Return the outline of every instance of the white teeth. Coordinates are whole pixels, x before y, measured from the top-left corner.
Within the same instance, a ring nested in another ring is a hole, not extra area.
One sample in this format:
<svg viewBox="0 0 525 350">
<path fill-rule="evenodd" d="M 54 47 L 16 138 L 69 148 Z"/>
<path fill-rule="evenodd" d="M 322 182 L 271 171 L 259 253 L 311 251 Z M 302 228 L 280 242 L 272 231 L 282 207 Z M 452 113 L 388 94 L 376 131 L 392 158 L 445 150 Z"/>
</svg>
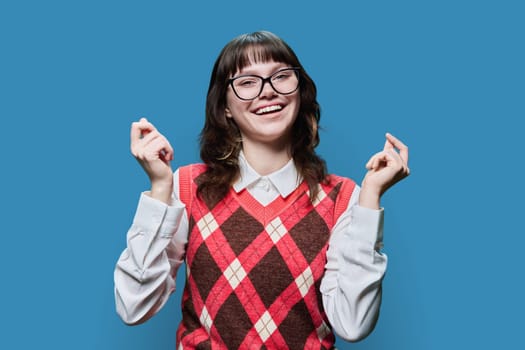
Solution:
<svg viewBox="0 0 525 350">
<path fill-rule="evenodd" d="M 278 105 L 273 105 L 271 106 L 265 107 L 257 110 L 256 113 L 257 114 L 263 114 L 279 110 L 283 109 L 282 108 L 282 106 Z"/>
</svg>

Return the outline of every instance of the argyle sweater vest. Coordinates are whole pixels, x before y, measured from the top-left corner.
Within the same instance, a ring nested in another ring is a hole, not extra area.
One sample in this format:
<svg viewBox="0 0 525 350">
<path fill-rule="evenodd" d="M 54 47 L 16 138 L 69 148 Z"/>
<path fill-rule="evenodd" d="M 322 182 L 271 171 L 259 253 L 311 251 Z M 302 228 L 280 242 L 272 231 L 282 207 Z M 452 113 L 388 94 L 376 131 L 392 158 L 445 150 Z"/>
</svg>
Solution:
<svg viewBox="0 0 525 350">
<path fill-rule="evenodd" d="M 260 205 L 247 190 L 236 193 L 233 189 L 217 203 L 210 203 L 197 197 L 196 193 L 199 176 L 205 169 L 205 165 L 199 164 L 180 168 L 180 199 L 186 206 L 189 222 L 189 233 L 186 254 L 187 278 L 182 300 L 182 321 L 177 332 L 177 349 L 332 349 L 335 340 L 324 311 L 319 289 L 326 262 L 326 252 L 331 230 L 341 213 L 346 209 L 355 185 L 351 180 L 331 175 L 328 185 L 320 185 L 320 191 L 314 202 L 310 201 L 308 187 L 304 182 L 286 198 L 279 197 L 267 206 Z"/>
</svg>

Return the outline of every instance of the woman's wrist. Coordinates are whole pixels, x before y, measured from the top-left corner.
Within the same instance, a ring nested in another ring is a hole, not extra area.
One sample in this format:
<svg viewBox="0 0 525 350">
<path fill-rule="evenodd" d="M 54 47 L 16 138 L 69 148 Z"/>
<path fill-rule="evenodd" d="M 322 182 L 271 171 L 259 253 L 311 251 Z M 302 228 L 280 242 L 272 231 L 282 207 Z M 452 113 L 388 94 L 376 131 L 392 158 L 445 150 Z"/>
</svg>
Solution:
<svg viewBox="0 0 525 350">
<path fill-rule="evenodd" d="M 150 196 L 155 199 L 159 200 L 169 205 L 171 202 L 171 197 L 173 190 L 173 181 L 171 178 L 171 181 L 164 182 L 157 181 L 152 183 L 151 187 Z"/>
<path fill-rule="evenodd" d="M 379 190 L 375 190 L 364 185 L 361 189 L 359 196 L 359 200 L 358 202 L 359 206 L 371 209 L 376 209 L 376 210 L 380 208 L 380 192 Z"/>
</svg>

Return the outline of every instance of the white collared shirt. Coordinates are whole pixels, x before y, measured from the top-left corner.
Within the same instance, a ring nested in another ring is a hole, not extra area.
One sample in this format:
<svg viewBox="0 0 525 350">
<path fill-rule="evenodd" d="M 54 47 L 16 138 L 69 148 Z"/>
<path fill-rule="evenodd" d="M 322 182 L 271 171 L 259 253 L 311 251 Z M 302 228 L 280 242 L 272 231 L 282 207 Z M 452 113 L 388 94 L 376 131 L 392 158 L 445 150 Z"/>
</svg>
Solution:
<svg viewBox="0 0 525 350">
<path fill-rule="evenodd" d="M 296 168 L 292 159 L 287 162 L 282 168 L 266 176 L 259 175 L 248 163 L 242 151 L 239 153 L 239 159 L 240 177 L 232 186 L 234 190 L 238 193 L 245 189 L 247 189 L 253 197 L 257 199 L 262 205 L 267 205 L 277 198 L 280 194 L 284 199 L 298 188 L 302 181 L 302 177 L 298 173 Z"/>
<path fill-rule="evenodd" d="M 379 252 L 382 245 L 383 223 L 383 210 L 373 210 L 357 206 L 360 188 L 356 186 L 346 210 L 337 221 L 332 230 L 327 253 L 326 271 L 321 283 L 320 289 L 326 314 L 335 332 L 343 339 L 353 341 L 361 339 L 371 332 L 376 322 L 381 300 L 381 284 L 387 265 L 387 256 Z M 144 322 L 160 310 L 174 290 L 177 270 L 183 262 L 188 235 L 188 220 L 184 204 L 179 201 L 179 175 L 177 170 L 174 174 L 174 191 L 171 205 L 167 205 L 148 196 L 146 191 L 141 196 L 133 222 L 127 234 L 127 247 L 122 253 L 116 265 L 114 277 L 116 305 L 117 311 L 123 321 L 129 324 L 136 324 Z M 266 176 L 261 176 L 250 166 L 241 151 L 239 159 L 240 177 L 232 187 L 237 193 L 245 189 L 263 205 L 267 205 L 279 196 L 286 197 L 298 187 L 302 180 L 292 160 L 280 169 Z"/>
</svg>

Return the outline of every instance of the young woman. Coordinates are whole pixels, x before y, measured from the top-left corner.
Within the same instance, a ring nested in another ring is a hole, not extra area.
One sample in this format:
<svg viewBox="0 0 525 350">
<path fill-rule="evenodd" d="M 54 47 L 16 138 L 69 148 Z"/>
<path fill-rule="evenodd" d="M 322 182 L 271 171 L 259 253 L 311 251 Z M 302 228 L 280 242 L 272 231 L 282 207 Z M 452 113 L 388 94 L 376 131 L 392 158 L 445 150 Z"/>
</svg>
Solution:
<svg viewBox="0 0 525 350">
<path fill-rule="evenodd" d="M 131 150 L 150 178 L 151 190 L 142 194 L 133 223 L 127 234 L 127 246 L 117 264 L 115 272 L 115 291 L 117 311 L 126 324 L 140 324 L 160 310 L 174 290 L 177 270 L 185 260 L 187 277 L 182 302 L 182 321 L 177 332 L 177 347 L 183 349 L 304 349 L 331 349 L 335 341 L 333 330 L 345 340 L 356 341 L 368 335 L 376 324 L 381 300 L 381 283 L 388 259 L 380 251 L 382 244 L 383 210 L 380 206 L 380 197 L 391 186 L 409 174 L 407 146 L 388 133 L 383 150 L 372 156 L 366 166 L 368 170 L 359 188 L 351 179 L 327 174 L 325 163 L 314 151 L 319 142 L 318 127 L 320 111 L 316 98 L 316 87 L 289 46 L 271 32 L 257 32 L 237 37 L 224 47 L 213 68 L 206 104 L 206 120 L 201 135 L 201 157 L 204 163 L 180 167 L 173 173 L 170 164 L 174 154 L 170 144 L 145 117 L 131 125 Z"/>
</svg>

